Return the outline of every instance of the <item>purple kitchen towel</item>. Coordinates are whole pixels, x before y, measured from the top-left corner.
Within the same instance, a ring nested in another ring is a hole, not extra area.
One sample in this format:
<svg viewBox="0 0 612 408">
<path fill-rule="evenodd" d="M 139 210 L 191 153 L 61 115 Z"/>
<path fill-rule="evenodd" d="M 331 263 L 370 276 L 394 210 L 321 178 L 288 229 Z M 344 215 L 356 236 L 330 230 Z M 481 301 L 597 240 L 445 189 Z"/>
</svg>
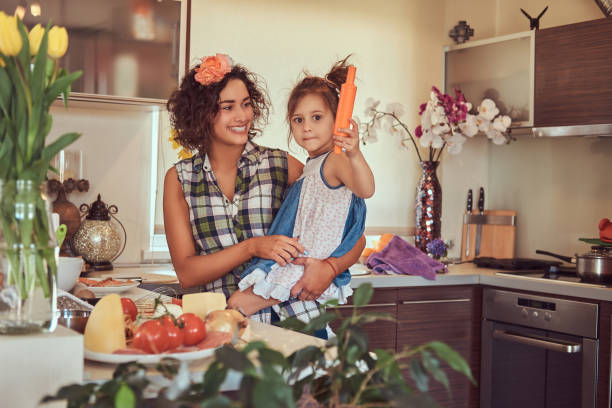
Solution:
<svg viewBox="0 0 612 408">
<path fill-rule="evenodd" d="M 381 274 L 389 271 L 398 274 L 418 275 L 430 280 L 436 280 L 436 271 L 446 268 L 444 264 L 430 257 L 398 236 L 394 236 L 382 251 L 373 253 L 367 260 L 367 266 L 372 269 L 376 273 Z"/>
</svg>

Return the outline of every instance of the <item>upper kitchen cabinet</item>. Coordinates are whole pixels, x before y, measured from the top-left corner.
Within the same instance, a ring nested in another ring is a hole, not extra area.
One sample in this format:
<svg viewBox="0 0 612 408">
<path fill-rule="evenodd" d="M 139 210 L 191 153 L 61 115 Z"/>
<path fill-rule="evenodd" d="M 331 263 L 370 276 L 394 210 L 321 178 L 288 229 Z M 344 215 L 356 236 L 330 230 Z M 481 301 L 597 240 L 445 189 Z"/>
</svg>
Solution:
<svg viewBox="0 0 612 408">
<path fill-rule="evenodd" d="M 33 15 L 28 7 L 23 21 L 30 28 L 39 23 L 44 25 L 49 21 L 55 25 L 65 26 L 68 30 L 70 45 L 67 53 L 60 63 L 69 71 L 83 70 L 83 76 L 72 85 L 71 99 L 126 103 L 152 103 L 163 104 L 178 84 L 179 79 L 185 71 L 186 53 L 188 0 L 50 0 L 40 3 L 40 13 Z M 7 9 L 12 10 L 24 1 L 8 0 Z"/>
<path fill-rule="evenodd" d="M 536 136 L 561 136 L 612 135 L 612 40 L 612 18 L 607 18 L 489 39 L 446 48 L 444 52 L 444 86 L 447 93 L 458 87 L 465 93 L 467 100 L 476 106 L 486 97 L 493 99 L 502 113 L 511 116 L 513 128 L 530 128 Z"/>
<path fill-rule="evenodd" d="M 542 127 L 612 124 L 612 18 L 603 19 L 539 30 L 536 33 L 535 66 L 535 101 L 536 113 L 534 126 Z"/>
<path fill-rule="evenodd" d="M 452 94 L 455 88 L 461 89 L 467 99 L 473 106 L 477 106 L 486 98 L 493 99 L 502 114 L 510 116 L 512 120 L 512 127 L 532 127 L 534 122 L 534 77 L 533 73 L 534 59 L 534 37 L 533 32 L 525 32 L 490 39 L 482 40 L 451 47 L 444 47 L 444 88 L 446 93 Z"/>
</svg>

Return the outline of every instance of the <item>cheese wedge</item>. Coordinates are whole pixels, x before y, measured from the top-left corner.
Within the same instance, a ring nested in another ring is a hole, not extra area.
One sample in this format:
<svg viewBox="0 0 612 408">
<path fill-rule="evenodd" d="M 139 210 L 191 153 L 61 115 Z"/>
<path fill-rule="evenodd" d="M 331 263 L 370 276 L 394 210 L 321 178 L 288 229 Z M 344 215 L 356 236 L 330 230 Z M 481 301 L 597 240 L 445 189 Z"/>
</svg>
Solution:
<svg viewBox="0 0 612 408">
<path fill-rule="evenodd" d="M 224 293 L 205 292 L 203 293 L 185 294 L 182 298 L 182 308 L 184 313 L 193 313 L 199 316 L 200 318 L 205 319 L 209 312 L 215 310 L 221 310 L 225 309 L 227 304 Z"/>
<path fill-rule="evenodd" d="M 111 294 L 100 299 L 92 311 L 86 325 L 84 335 L 84 345 L 89 351 L 104 353 L 112 353 L 116 350 L 126 348 L 125 328 L 125 324 L 120 297 L 118 294 Z"/>
</svg>

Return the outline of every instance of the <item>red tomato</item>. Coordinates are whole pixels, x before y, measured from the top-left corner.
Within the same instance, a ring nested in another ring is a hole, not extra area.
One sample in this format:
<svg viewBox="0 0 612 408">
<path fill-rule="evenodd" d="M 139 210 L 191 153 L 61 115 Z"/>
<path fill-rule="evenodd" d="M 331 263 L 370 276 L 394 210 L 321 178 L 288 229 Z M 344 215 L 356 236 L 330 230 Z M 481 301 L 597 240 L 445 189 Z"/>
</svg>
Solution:
<svg viewBox="0 0 612 408">
<path fill-rule="evenodd" d="M 183 313 L 178 319 L 178 324 L 183 326 L 182 331 L 183 329 L 184 337 L 183 344 L 187 346 L 195 345 L 206 337 L 206 328 L 203 320 L 193 313 Z"/>
<path fill-rule="evenodd" d="M 133 346 L 136 348 L 151 354 L 157 354 L 167 350 L 170 342 L 167 331 L 161 321 L 157 320 L 148 320 L 139 326 L 136 330 L 133 340 Z"/>
<path fill-rule="evenodd" d="M 182 307 L 182 299 L 174 298 L 174 296 L 171 300 L 171 303 L 174 304 L 178 305 Z"/>
<path fill-rule="evenodd" d="M 122 307 L 123 311 L 123 314 L 128 316 L 132 320 L 130 321 L 135 321 L 137 317 L 138 313 L 137 307 L 135 303 L 129 298 L 122 297 L 121 300 Z"/>
<path fill-rule="evenodd" d="M 172 317 L 166 315 L 161 318 L 161 321 L 167 331 L 167 334 L 169 338 L 169 343 L 168 350 L 172 350 L 177 348 L 183 344 L 184 338 L 184 334 L 182 330 L 176 325 Z"/>
</svg>

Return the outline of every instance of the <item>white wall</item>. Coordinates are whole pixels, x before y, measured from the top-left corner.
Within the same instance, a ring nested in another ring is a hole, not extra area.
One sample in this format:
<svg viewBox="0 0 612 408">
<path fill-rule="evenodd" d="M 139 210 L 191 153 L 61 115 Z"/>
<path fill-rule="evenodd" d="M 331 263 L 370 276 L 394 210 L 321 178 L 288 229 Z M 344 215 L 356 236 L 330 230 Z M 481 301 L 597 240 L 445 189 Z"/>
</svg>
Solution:
<svg viewBox="0 0 612 408">
<path fill-rule="evenodd" d="M 139 110 L 121 105 L 100 104 L 94 107 L 90 104 L 70 102 L 67 110 L 59 106 L 52 107 L 51 112 L 53 116 L 54 124 L 50 135 L 52 139 L 66 132 L 79 132 L 83 135 L 66 150 L 81 150 L 83 154 L 83 177 L 91 182 L 89 192 L 85 193 L 73 192 L 67 198 L 78 207 L 83 203 L 91 204 L 101 193 L 102 200 L 109 205 L 115 204 L 119 210 L 116 216 L 126 228 L 127 238 L 125 251 L 116 261 L 121 263 L 141 262 L 143 249 L 148 249 L 149 235 L 148 223 L 150 188 L 150 169 L 152 120 L 151 112 Z"/>
<path fill-rule="evenodd" d="M 588 251 L 588 246 L 578 241 L 578 237 L 598 237 L 597 224 L 602 217 L 612 217 L 612 182 L 611 177 L 612 139 L 566 138 L 536 140 L 520 135 L 518 141 L 508 146 L 495 146 L 491 144 L 466 143 L 466 150 L 457 156 L 447 155 L 442 163 L 443 205 L 443 236 L 460 239 L 461 217 L 464 211 L 467 189 L 471 188 L 476 192 L 481 185 L 486 189 L 486 206 L 490 209 L 513 209 L 518 211 L 516 256 L 535 257 L 535 249 L 543 249 L 566 254 Z M 466 20 L 475 30 L 474 40 L 529 30 L 529 22 L 520 11 L 521 7 L 535 17 L 548 5 L 548 9 L 540 21 L 540 28 L 544 28 L 603 18 L 602 12 L 593 0 L 501 0 L 493 1 L 471 0 L 446 0 L 445 25 L 450 28 L 460 20 Z M 456 248 L 453 253 L 459 255 Z"/>
<path fill-rule="evenodd" d="M 518 9 L 522 7 L 535 15 L 549 3 L 543 0 L 445 0 L 419 1 L 391 0 L 376 2 L 305 0 L 229 0 L 225 2 L 194 0 L 192 4 L 191 47 L 191 65 L 201 56 L 223 51 L 265 78 L 275 110 L 265 134 L 258 142 L 287 149 L 284 116 L 288 93 L 304 68 L 318 75 L 325 74 L 335 60 L 352 52 L 357 69 L 358 89 L 355 113 L 362 118 L 365 99 L 372 95 L 385 103 L 398 101 L 406 106 L 406 122 L 416 126 L 418 105 L 426 99 L 431 85 L 441 85 L 442 67 L 442 46 L 452 44 L 447 32 L 460 20 L 466 20 L 475 30 L 475 39 L 527 30 L 528 22 Z M 595 235 L 588 230 L 591 222 L 610 209 L 610 177 L 605 181 L 604 172 L 609 170 L 610 142 L 584 139 L 539 141 L 522 139 L 510 146 L 492 148 L 486 140 L 481 138 L 466 142 L 463 152 L 456 156 L 445 154 L 440 172 L 443 188 L 443 238 L 458 241 L 467 188 L 486 187 L 488 207 L 514 208 L 519 211 L 518 255 L 527 256 L 537 247 L 569 252 L 575 235 Z M 128 229 L 128 247 L 119 262 L 137 262 L 141 260 L 141 251 L 148 248 L 150 141 L 151 122 L 149 113 L 123 109 L 118 111 L 88 107 L 71 109 L 54 108 L 53 135 L 76 130 L 84 134 L 74 147 L 83 149 L 85 157 L 85 175 L 93 186 L 88 194 L 73 193 L 69 198 L 76 204 L 93 201 L 99 191 L 108 204 L 119 206 L 118 216 Z M 362 148 L 375 173 L 377 188 L 375 196 L 368 201 L 368 226 L 414 226 L 414 191 L 420 173 L 414 152 L 399 150 L 397 141 L 382 135 L 379 142 Z M 555 0 L 541 21 L 541 28 L 600 18 L 602 14 L 593 0 Z M 534 164 L 525 163 L 524 157 L 538 158 Z M 305 155 L 294 146 L 295 155 L 303 160 Z M 572 195 L 578 184 L 581 196 Z"/>
<path fill-rule="evenodd" d="M 355 114 L 364 118 L 365 100 L 370 96 L 380 99 L 383 107 L 389 102 L 400 102 L 405 105 L 407 123 L 412 127 L 416 126 L 418 105 L 428 97 L 431 85 L 440 84 L 441 72 L 442 45 L 445 35 L 443 20 L 435 17 L 444 6 L 444 1 L 417 1 L 389 0 L 381 2 L 358 2 L 347 0 L 324 1 L 236 0 L 221 2 L 200 0 L 192 3 L 191 49 L 190 54 L 194 63 L 200 56 L 223 52 L 228 53 L 235 60 L 265 78 L 275 110 L 271 122 L 259 143 L 286 149 L 287 126 L 284 120 L 288 95 L 304 68 L 315 75 L 326 75 L 333 62 L 353 52 L 352 62 L 357 66 L 357 96 Z M 376 193 L 368 202 L 367 226 L 412 226 L 414 194 L 418 171 L 418 162 L 414 152 L 399 149 L 399 141 L 386 134 L 380 141 L 362 149 L 373 170 L 376 180 Z M 296 156 L 303 160 L 306 155 L 293 145 Z"/>
</svg>

